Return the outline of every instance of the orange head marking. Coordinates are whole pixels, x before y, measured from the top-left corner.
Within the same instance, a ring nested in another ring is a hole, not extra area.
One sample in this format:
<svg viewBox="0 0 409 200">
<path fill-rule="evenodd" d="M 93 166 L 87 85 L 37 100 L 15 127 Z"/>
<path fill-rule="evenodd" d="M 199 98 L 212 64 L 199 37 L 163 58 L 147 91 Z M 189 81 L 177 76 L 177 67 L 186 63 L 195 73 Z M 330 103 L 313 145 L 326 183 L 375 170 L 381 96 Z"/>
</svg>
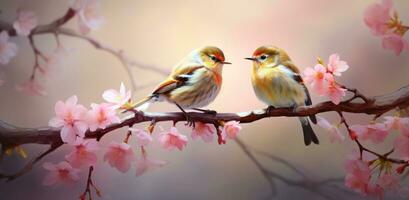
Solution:
<svg viewBox="0 0 409 200">
<path fill-rule="evenodd" d="M 203 62 L 206 66 L 207 67 L 214 68 L 220 66 L 220 64 L 230 64 L 229 62 L 225 62 L 225 57 L 223 51 L 216 47 L 212 46 L 207 46 L 203 48 L 202 48 L 199 50 L 200 56 Z"/>
<path fill-rule="evenodd" d="M 276 66 L 277 65 L 283 62 L 287 61 L 291 60 L 290 59 L 286 52 L 282 49 L 278 47 L 272 46 L 261 46 L 255 50 L 251 58 L 246 58 L 246 59 L 254 61 L 255 66 L 260 67 Z"/>
</svg>

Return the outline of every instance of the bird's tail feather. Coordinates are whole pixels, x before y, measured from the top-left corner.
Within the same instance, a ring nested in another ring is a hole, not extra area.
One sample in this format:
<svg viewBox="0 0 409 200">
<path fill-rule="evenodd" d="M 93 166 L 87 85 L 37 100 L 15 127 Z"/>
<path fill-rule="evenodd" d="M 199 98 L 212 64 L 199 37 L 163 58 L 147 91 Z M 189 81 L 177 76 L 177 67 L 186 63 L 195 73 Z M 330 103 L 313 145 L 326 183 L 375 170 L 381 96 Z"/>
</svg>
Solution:
<svg viewBox="0 0 409 200">
<path fill-rule="evenodd" d="M 315 115 L 310 115 L 309 117 L 311 121 L 313 124 L 317 124 L 317 119 Z"/>
<path fill-rule="evenodd" d="M 319 140 L 318 139 L 309 122 L 308 118 L 305 117 L 301 117 L 299 118 L 302 126 L 304 138 L 304 142 L 307 146 L 311 144 L 311 142 L 316 143 L 314 144 L 319 144 Z"/>
<path fill-rule="evenodd" d="M 136 110 L 140 110 L 141 111 L 146 110 L 149 106 L 154 100 L 153 96 L 151 95 L 149 95 L 133 105 L 133 106 Z"/>
</svg>

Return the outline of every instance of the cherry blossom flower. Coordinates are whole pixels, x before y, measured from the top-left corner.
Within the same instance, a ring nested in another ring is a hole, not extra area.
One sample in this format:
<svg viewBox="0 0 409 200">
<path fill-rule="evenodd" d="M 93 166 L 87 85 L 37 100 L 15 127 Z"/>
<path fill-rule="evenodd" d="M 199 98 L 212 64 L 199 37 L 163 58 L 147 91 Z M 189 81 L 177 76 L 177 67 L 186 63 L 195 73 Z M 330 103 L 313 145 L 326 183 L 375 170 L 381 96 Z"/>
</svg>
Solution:
<svg viewBox="0 0 409 200">
<path fill-rule="evenodd" d="M 28 36 L 33 29 L 37 26 L 37 18 L 34 12 L 30 11 L 18 10 L 17 14 L 18 14 L 16 21 L 13 23 L 13 27 L 16 31 L 18 35 L 24 36 Z"/>
<path fill-rule="evenodd" d="M 67 142 L 68 144 L 72 144 L 76 141 L 77 136 L 83 138 L 88 128 L 88 126 L 85 121 L 86 113 L 87 111 L 85 107 L 81 105 L 77 105 L 78 98 L 74 95 L 69 98 L 65 102 L 59 101 L 56 103 L 55 108 L 56 117 L 52 118 L 49 122 L 49 126 L 57 128 L 61 128 L 61 137 L 63 142 Z"/>
<path fill-rule="evenodd" d="M 113 107 L 106 103 L 97 104 L 93 103 L 92 105 L 91 103 L 91 110 L 88 111 L 87 116 L 87 120 L 89 127 L 91 131 L 94 131 L 99 128 L 104 129 L 109 125 L 111 124 L 118 123 L 120 122 L 120 118 L 117 116 L 116 112 Z"/>
<path fill-rule="evenodd" d="M 16 56 L 17 52 L 17 45 L 13 43 L 8 41 L 9 40 L 9 36 L 7 32 L 8 31 L 2 31 L 0 34 L 0 64 L 4 65 L 8 64 L 11 59 L 12 58 Z"/>
<path fill-rule="evenodd" d="M 330 141 L 331 143 L 336 142 L 343 142 L 345 139 L 345 135 L 340 131 L 338 126 L 331 124 L 325 119 L 320 117 L 317 117 L 318 119 L 317 125 L 326 130 L 330 133 Z"/>
<path fill-rule="evenodd" d="M 328 87 L 325 93 L 331 100 L 334 104 L 338 105 L 341 101 L 343 96 L 345 96 L 347 90 L 338 85 L 334 79 L 335 78 L 331 76 L 329 77 L 328 78 Z"/>
<path fill-rule="evenodd" d="M 95 139 L 91 139 L 85 140 L 81 138 L 77 138 L 77 139 L 73 145 L 74 147 L 73 151 L 69 154 L 65 156 L 65 157 L 73 167 L 78 168 L 82 167 L 83 166 L 89 167 L 90 166 L 95 166 L 97 162 L 97 156 L 95 152 L 100 149 L 97 141 Z"/>
<path fill-rule="evenodd" d="M 114 107 L 115 108 L 119 108 L 126 104 L 130 99 L 131 97 L 131 91 L 126 91 L 126 89 L 123 83 L 121 83 L 119 92 L 113 89 L 111 89 L 104 91 L 103 96 L 103 97 L 107 102 L 111 103 Z"/>
<path fill-rule="evenodd" d="M 151 135 L 147 132 L 143 130 L 134 128 L 129 128 L 129 129 L 136 138 L 138 146 L 147 146 L 152 143 L 153 139 Z"/>
<path fill-rule="evenodd" d="M 125 143 L 123 143 L 111 142 L 109 146 L 107 151 L 104 156 L 104 161 L 107 161 L 110 165 L 110 166 L 115 168 L 121 172 L 124 173 L 128 171 L 129 170 L 131 166 L 131 162 L 135 161 L 135 157 L 134 153 L 131 148 L 131 146 Z"/>
<path fill-rule="evenodd" d="M 74 168 L 67 162 L 63 161 L 57 164 L 54 164 L 47 162 L 44 163 L 43 166 L 45 169 L 49 171 L 43 182 L 43 184 L 48 186 L 53 185 L 55 185 L 61 183 L 67 183 L 71 184 L 79 180 L 79 170 Z"/>
<path fill-rule="evenodd" d="M 30 79 L 25 82 L 16 85 L 16 90 L 25 94 L 35 96 L 46 96 L 47 94 L 47 93 L 42 85 L 41 85 L 33 79 Z"/>
<path fill-rule="evenodd" d="M 50 54 L 46 55 L 44 55 L 43 60 L 45 62 L 40 62 L 38 67 L 38 71 L 47 78 L 49 78 L 56 72 L 58 68 L 57 68 L 62 62 L 64 57 L 67 53 L 67 50 L 65 49 L 60 45 Z"/>
<path fill-rule="evenodd" d="M 145 156 L 140 157 L 142 158 L 137 159 L 136 164 L 136 176 L 141 176 L 141 175 L 146 173 L 149 171 L 155 170 L 156 169 L 162 167 L 168 163 L 165 161 L 153 159 L 151 159 Z"/>
<path fill-rule="evenodd" d="M 238 133 L 242 128 L 239 121 L 229 121 L 224 124 L 223 127 L 221 135 L 222 135 L 222 139 L 225 140 L 227 138 L 234 139 L 236 138 Z"/>
<path fill-rule="evenodd" d="M 214 132 L 213 129 L 214 126 L 210 124 L 206 124 L 201 122 L 196 122 L 195 125 L 195 127 L 193 128 L 191 136 L 193 140 L 195 140 L 199 137 L 201 137 L 203 141 L 208 143 L 213 141 Z"/>
<path fill-rule="evenodd" d="M 378 144 L 384 141 L 384 140 L 389 133 L 386 127 L 383 123 L 373 123 L 375 124 L 370 124 L 365 126 L 363 125 L 352 125 L 350 128 L 356 135 L 359 138 L 363 140 L 370 140 L 374 143 Z"/>
<path fill-rule="evenodd" d="M 338 54 L 331 54 L 329 58 L 329 62 L 327 67 L 328 71 L 332 73 L 333 75 L 337 76 L 341 76 L 341 73 L 347 71 L 349 67 L 347 63 L 344 61 L 340 60 L 340 58 Z"/>
<path fill-rule="evenodd" d="M 100 7 L 99 0 L 77 0 L 73 2 L 72 8 L 77 11 L 78 19 L 78 23 L 79 29 L 82 34 L 86 34 L 90 32 L 91 30 L 95 30 L 99 29 L 102 24 L 103 24 L 104 20 L 100 13 Z"/>
<path fill-rule="evenodd" d="M 377 184 L 385 190 L 395 190 L 395 191 L 399 189 L 400 187 L 399 179 L 396 175 L 389 173 L 384 173 L 378 178 L 377 183 Z"/>
<path fill-rule="evenodd" d="M 371 175 L 371 171 L 368 163 L 356 158 L 357 159 L 348 159 L 345 164 L 346 175 L 345 180 L 345 185 L 349 188 L 366 195 L 370 192 L 371 188 L 370 183 Z"/>
<path fill-rule="evenodd" d="M 404 118 L 399 117 L 395 116 L 386 116 L 384 117 L 385 121 L 384 124 L 388 130 L 399 130 L 404 134 L 408 133 L 407 134 L 409 137 L 409 118 L 406 117 Z"/>
<path fill-rule="evenodd" d="M 330 79 L 333 80 L 332 78 L 333 74 L 327 73 L 327 69 L 321 64 L 317 64 L 314 68 L 309 67 L 304 70 L 304 79 L 306 83 L 311 84 L 311 85 L 316 92 L 320 95 L 324 95 L 327 90 L 328 81 L 326 80 Z"/>
<path fill-rule="evenodd" d="M 407 135 L 400 135 L 396 137 L 394 141 L 394 149 L 397 154 L 402 158 L 406 160 L 409 159 L 409 136 Z"/>
<path fill-rule="evenodd" d="M 382 45 L 384 49 L 388 49 L 394 51 L 394 52 L 396 55 L 400 55 L 403 50 L 409 50 L 409 42 L 402 36 L 399 35 L 394 33 L 389 33 L 391 34 L 387 34 L 382 37 Z"/>
<path fill-rule="evenodd" d="M 182 134 L 180 134 L 176 128 L 177 127 L 171 127 L 170 131 L 168 131 L 161 133 L 158 137 L 158 139 L 162 147 L 168 150 L 173 150 L 177 148 L 177 149 L 182 150 L 186 145 L 188 140 L 186 136 Z"/>
<path fill-rule="evenodd" d="M 383 0 L 382 3 L 369 6 L 365 12 L 364 13 L 364 21 L 368 27 L 372 30 L 373 34 L 378 36 L 381 35 L 385 34 L 388 30 L 388 22 L 390 18 L 390 14 L 392 6 L 392 0 Z"/>
</svg>

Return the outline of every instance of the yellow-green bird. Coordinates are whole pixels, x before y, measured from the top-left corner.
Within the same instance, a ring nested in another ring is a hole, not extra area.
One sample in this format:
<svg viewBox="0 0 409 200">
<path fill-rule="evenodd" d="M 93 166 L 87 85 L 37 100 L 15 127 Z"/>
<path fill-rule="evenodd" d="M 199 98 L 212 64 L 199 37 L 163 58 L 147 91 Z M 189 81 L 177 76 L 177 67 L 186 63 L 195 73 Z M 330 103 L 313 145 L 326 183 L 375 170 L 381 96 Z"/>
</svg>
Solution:
<svg viewBox="0 0 409 200">
<path fill-rule="evenodd" d="M 298 106 L 308 105 L 312 104 L 308 90 L 304 84 L 298 68 L 293 63 L 287 53 L 283 49 L 273 46 L 261 46 L 255 50 L 251 58 L 245 58 L 253 62 L 252 77 L 252 83 L 254 91 L 259 100 L 268 105 L 267 112 L 274 108 L 290 107 L 294 108 Z M 319 141 L 311 126 L 307 117 L 299 117 L 302 126 L 304 137 L 304 142 L 306 146 L 312 143 L 319 144 Z M 315 124 L 317 123 L 316 116 L 310 116 L 311 121 Z"/>
</svg>

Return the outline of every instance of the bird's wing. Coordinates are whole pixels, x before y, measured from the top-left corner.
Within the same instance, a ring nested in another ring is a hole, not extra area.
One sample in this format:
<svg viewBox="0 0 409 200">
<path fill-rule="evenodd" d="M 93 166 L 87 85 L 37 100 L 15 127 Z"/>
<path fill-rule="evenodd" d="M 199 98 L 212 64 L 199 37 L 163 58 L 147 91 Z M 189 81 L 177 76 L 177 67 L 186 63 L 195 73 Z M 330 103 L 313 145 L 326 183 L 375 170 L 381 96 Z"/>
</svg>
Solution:
<svg viewBox="0 0 409 200">
<path fill-rule="evenodd" d="M 312 105 L 312 103 L 310 95 L 308 90 L 304 83 L 302 78 L 301 75 L 297 74 L 294 74 L 293 77 L 295 81 L 296 81 L 303 86 L 306 96 L 305 105 Z"/>
<path fill-rule="evenodd" d="M 290 61 L 284 61 L 286 62 L 281 63 L 289 69 L 296 74 L 299 74 L 300 72 L 298 68 Z M 302 79 L 301 80 L 302 82 Z"/>
<path fill-rule="evenodd" d="M 183 85 L 188 81 L 195 71 L 204 67 L 204 66 L 196 64 L 196 65 L 191 64 L 193 65 L 188 65 L 184 67 L 180 67 L 176 68 L 175 69 L 172 73 L 166 80 L 159 84 L 153 92 L 153 94 L 165 94 Z"/>
<path fill-rule="evenodd" d="M 303 86 L 305 94 L 306 94 L 305 105 L 308 106 L 312 105 L 312 102 L 311 97 L 307 88 L 304 83 L 302 78 L 300 74 L 294 74 L 294 80 L 295 80 L 300 84 Z M 311 121 L 315 124 L 317 123 L 317 120 L 315 115 L 311 115 L 310 117 Z"/>
</svg>

